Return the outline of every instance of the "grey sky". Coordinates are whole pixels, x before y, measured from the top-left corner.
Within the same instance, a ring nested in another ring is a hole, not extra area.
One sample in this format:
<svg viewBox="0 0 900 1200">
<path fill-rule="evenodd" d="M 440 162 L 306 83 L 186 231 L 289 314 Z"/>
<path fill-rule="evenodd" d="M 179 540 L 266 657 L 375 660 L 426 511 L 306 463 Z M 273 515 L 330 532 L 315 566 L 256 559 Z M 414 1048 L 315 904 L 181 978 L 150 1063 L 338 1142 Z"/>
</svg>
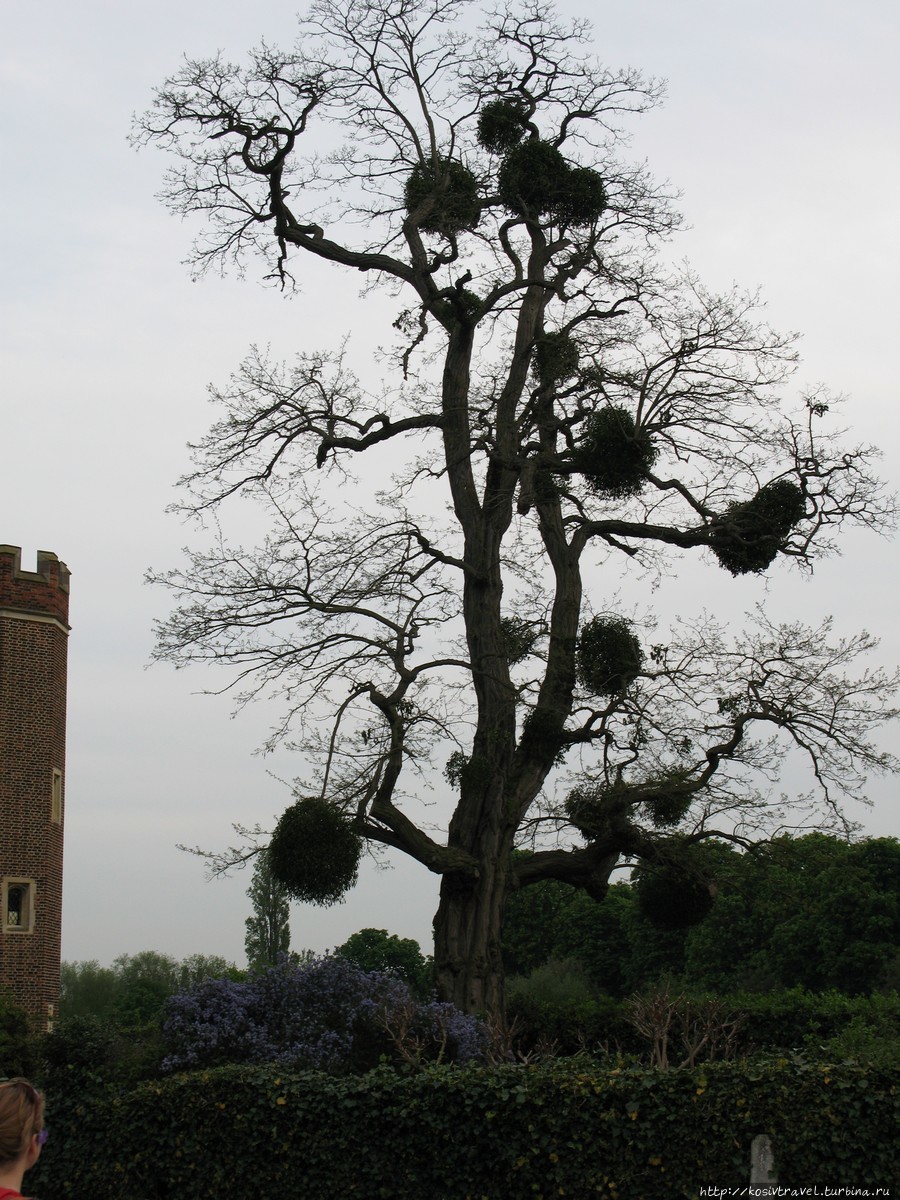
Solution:
<svg viewBox="0 0 900 1200">
<path fill-rule="evenodd" d="M 271 345 L 276 356 L 336 342 L 349 328 L 358 354 L 377 344 L 384 310 L 356 298 L 357 280 L 322 269 L 292 301 L 248 278 L 191 282 L 183 265 L 192 230 L 166 214 L 154 198 L 167 162 L 155 150 L 135 154 L 125 142 L 131 118 L 184 53 L 201 57 L 221 48 L 233 59 L 256 40 L 291 41 L 295 6 L 268 0 L 249 5 L 230 0 L 79 0 L 0 0 L 0 205 L 0 445 L 0 541 L 22 545 L 27 566 L 38 548 L 57 552 L 72 569 L 66 888 L 64 957 L 110 959 L 150 947 L 174 954 L 219 953 L 242 962 L 247 875 L 205 884 L 201 864 L 174 849 L 177 842 L 224 846 L 233 821 L 266 823 L 289 802 L 285 784 L 299 769 L 287 755 L 252 757 L 273 716 L 258 708 L 231 721 L 229 700 L 193 694 L 226 681 L 147 666 L 153 618 L 165 612 L 167 597 L 142 585 L 144 569 L 172 566 L 189 534 L 165 509 L 187 460 L 184 443 L 201 435 L 211 418 L 204 387 L 227 377 L 251 342 Z M 859 437 L 883 447 L 885 475 L 897 482 L 900 445 L 897 372 L 900 158 L 900 11 L 892 1 L 768 0 L 738 4 L 712 0 L 634 0 L 596 9 L 597 50 L 611 66 L 630 64 L 670 80 L 666 106 L 634 123 L 634 152 L 681 189 L 690 230 L 675 245 L 710 286 L 762 285 L 774 326 L 803 331 L 801 383 L 822 382 L 852 397 L 845 416 Z M 843 558 L 823 563 L 811 585 L 779 567 L 768 581 L 739 581 L 697 565 L 648 601 L 685 616 L 703 603 L 739 614 L 761 599 L 781 616 L 813 620 L 831 611 L 847 633 L 863 625 L 883 638 L 883 660 L 900 661 L 894 598 L 899 580 L 896 544 L 858 533 L 845 539 Z M 398 861 L 393 871 L 367 870 L 349 902 L 330 911 L 293 909 L 293 945 L 325 950 L 363 926 L 384 927 L 427 945 L 438 883 L 417 865 Z M 862 818 L 874 833 L 900 832 L 893 781 L 881 781 L 871 790 L 877 806 Z M 563 13 L 588 12 L 569 0 Z"/>
</svg>

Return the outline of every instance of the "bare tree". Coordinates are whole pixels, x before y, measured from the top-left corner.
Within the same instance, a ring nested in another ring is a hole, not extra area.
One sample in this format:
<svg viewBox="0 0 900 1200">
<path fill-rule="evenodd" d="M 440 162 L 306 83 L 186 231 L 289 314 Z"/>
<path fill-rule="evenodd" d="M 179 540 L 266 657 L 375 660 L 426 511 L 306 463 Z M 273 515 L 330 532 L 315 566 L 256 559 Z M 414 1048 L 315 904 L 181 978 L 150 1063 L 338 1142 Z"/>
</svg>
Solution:
<svg viewBox="0 0 900 1200">
<path fill-rule="evenodd" d="M 442 993 L 468 1011 L 502 1012 L 501 923 L 509 890 L 552 877 L 604 896 L 611 870 L 627 859 L 670 871 L 686 845 L 707 837 L 753 838 L 780 819 L 769 795 L 786 752 L 799 747 L 812 771 L 809 821 L 840 824 L 842 796 L 859 795 L 867 772 L 891 765 L 871 740 L 896 681 L 855 664 L 872 639 L 768 621 L 765 614 L 734 644 L 711 616 L 661 636 L 588 599 L 622 571 L 654 572 L 679 554 L 714 558 L 734 576 L 763 571 L 780 556 L 804 568 L 845 522 L 883 528 L 893 511 L 870 472 L 871 450 L 845 444 L 825 395 L 790 397 L 793 344 L 763 323 L 753 295 L 712 295 L 689 273 L 667 269 L 658 251 L 679 223 L 669 194 L 622 157 L 622 122 L 658 102 L 662 87 L 632 71 L 610 71 L 584 52 L 588 31 L 538 2 L 479 13 L 463 0 L 320 0 L 302 22 L 293 51 L 261 47 L 240 67 L 217 58 L 187 63 L 158 92 L 136 135 L 177 155 L 166 189 L 172 210 L 206 218 L 193 262 L 199 272 L 262 260 L 266 274 L 287 288 L 309 254 L 387 288 L 396 303 L 396 340 L 376 384 L 355 377 L 344 350 L 306 350 L 286 366 L 253 349 L 217 398 L 222 415 L 195 453 L 183 508 L 220 520 L 230 498 L 251 496 L 269 506 L 273 531 L 256 551 L 230 545 L 225 535 L 163 578 L 179 604 L 158 631 L 160 659 L 225 663 L 239 698 L 280 695 L 284 714 L 273 734 L 302 750 L 310 773 L 303 800 L 276 833 L 285 860 L 295 850 L 294 895 L 330 900 L 353 881 L 360 844 L 398 848 L 442 876 L 434 961 Z M 456 806 L 445 832 L 428 827 L 415 800 L 443 766 Z M 333 834 L 344 866 L 330 880 L 313 878 Z"/>
</svg>

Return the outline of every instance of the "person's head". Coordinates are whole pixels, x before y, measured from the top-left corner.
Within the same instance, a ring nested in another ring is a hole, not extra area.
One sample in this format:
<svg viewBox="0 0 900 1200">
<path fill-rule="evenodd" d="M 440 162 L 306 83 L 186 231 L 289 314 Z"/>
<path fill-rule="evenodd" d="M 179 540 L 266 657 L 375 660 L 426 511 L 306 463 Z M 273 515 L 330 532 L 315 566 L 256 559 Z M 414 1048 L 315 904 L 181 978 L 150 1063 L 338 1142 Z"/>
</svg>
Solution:
<svg viewBox="0 0 900 1200">
<path fill-rule="evenodd" d="M 24 1156 L 29 1160 L 29 1166 L 36 1160 L 43 1137 L 44 1097 L 23 1077 L 0 1083 L 0 1171 Z"/>
</svg>

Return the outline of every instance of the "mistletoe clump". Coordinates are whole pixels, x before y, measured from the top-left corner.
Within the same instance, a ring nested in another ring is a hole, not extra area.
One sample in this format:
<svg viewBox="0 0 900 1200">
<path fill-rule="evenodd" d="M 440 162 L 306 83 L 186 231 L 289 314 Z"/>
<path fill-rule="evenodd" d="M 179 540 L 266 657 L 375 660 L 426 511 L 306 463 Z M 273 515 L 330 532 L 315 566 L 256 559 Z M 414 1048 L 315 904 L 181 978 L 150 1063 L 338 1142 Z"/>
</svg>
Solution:
<svg viewBox="0 0 900 1200">
<path fill-rule="evenodd" d="M 498 193 L 504 206 L 516 215 L 524 217 L 546 216 L 561 225 L 577 227 L 590 224 L 598 218 L 606 206 L 607 200 L 602 178 L 590 168 L 572 168 L 558 149 L 549 142 L 536 138 L 529 138 L 512 148 L 505 156 L 498 174 Z"/>
<path fill-rule="evenodd" d="M 559 182 L 569 168 L 560 151 L 548 142 L 535 138 L 529 138 L 508 153 L 501 164 L 498 174 L 498 191 L 502 202 L 510 211 L 521 216 L 546 214 L 552 208 L 558 192 Z"/>
<path fill-rule="evenodd" d="M 644 657 L 638 638 L 633 632 L 631 622 L 623 618 L 611 617 L 596 617 L 586 624 L 581 631 L 578 647 L 578 675 L 583 685 L 595 695 L 612 696 L 621 693 L 637 678 L 642 668 Z"/>
<path fill-rule="evenodd" d="M 568 334 L 561 332 L 547 333 L 536 343 L 534 353 L 534 366 L 535 372 L 542 386 L 548 387 L 574 375 L 578 369 L 579 355 L 577 344 Z"/>
<path fill-rule="evenodd" d="M 657 828 L 675 826 L 685 815 L 690 806 L 692 795 L 684 786 L 691 773 L 689 769 L 674 768 L 665 772 L 636 783 L 621 780 L 572 790 L 564 801 L 564 809 L 569 820 L 588 841 L 601 836 L 621 817 L 628 817 L 639 805 Z"/>
<path fill-rule="evenodd" d="M 713 528 L 711 546 L 721 565 L 734 575 L 763 572 L 783 547 L 790 532 L 805 513 L 805 500 L 801 489 L 790 480 L 778 480 L 761 488 L 751 500 L 730 505 L 721 519 Z"/>
<path fill-rule="evenodd" d="M 489 102 L 482 109 L 478 117 L 477 134 L 480 144 L 489 151 L 502 154 L 510 150 L 520 142 L 524 136 L 528 110 L 522 101 L 507 98 Z"/>
<path fill-rule="evenodd" d="M 404 199 L 407 212 L 412 213 L 429 200 L 430 206 L 426 214 L 419 222 L 419 227 L 427 232 L 449 236 L 474 228 L 479 221 L 481 209 L 476 178 L 471 171 L 459 162 L 438 157 L 426 163 L 418 163 L 413 169 L 405 185 Z"/>
<path fill-rule="evenodd" d="M 299 800 L 283 813 L 274 831 L 268 851 L 270 868 L 273 876 L 295 900 L 325 906 L 338 902 L 355 883 L 362 849 L 362 840 L 336 808 L 323 799 L 313 797 Z"/>
<path fill-rule="evenodd" d="M 616 802 L 622 790 L 621 785 L 615 784 L 572 789 L 567 796 L 563 805 L 566 815 L 571 823 L 585 839 L 590 840 L 598 838 L 609 829 L 612 818 L 620 807 Z"/>
<path fill-rule="evenodd" d="M 663 787 L 644 798 L 643 804 L 654 825 L 658 827 L 668 827 L 678 824 L 686 814 L 691 802 L 692 795 L 674 786 L 670 788 Z"/>
<path fill-rule="evenodd" d="M 589 167 L 569 168 L 559 192 L 554 214 L 558 224 L 576 228 L 589 225 L 598 219 L 607 206 L 607 196 L 604 183 L 599 173 Z"/>
<path fill-rule="evenodd" d="M 637 494 L 645 484 L 647 475 L 658 457 L 658 451 L 650 435 L 645 429 L 637 427 L 633 417 L 624 407 L 610 406 L 600 409 L 587 420 L 583 437 L 575 455 L 575 467 L 582 474 L 593 491 L 604 498 L 621 499 Z"/>
<path fill-rule="evenodd" d="M 537 639 L 537 632 L 533 623 L 517 617 L 503 617 L 500 622 L 501 642 L 505 658 L 509 664 L 513 665 L 522 661 L 531 653 Z"/>
</svg>

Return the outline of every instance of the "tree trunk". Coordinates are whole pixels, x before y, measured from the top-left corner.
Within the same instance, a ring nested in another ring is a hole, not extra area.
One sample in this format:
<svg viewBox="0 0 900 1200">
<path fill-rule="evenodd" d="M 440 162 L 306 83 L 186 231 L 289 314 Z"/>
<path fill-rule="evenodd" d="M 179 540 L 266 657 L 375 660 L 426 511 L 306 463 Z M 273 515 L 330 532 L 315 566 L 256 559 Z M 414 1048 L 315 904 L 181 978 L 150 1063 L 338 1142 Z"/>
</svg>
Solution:
<svg viewBox="0 0 900 1200">
<path fill-rule="evenodd" d="M 439 996 L 465 1012 L 483 1017 L 501 1031 L 505 1026 L 505 1004 L 501 942 L 502 922 L 508 886 L 508 855 L 503 859 L 484 865 L 476 879 L 448 873 L 442 879 L 439 907 L 434 919 L 435 976 Z"/>
</svg>

